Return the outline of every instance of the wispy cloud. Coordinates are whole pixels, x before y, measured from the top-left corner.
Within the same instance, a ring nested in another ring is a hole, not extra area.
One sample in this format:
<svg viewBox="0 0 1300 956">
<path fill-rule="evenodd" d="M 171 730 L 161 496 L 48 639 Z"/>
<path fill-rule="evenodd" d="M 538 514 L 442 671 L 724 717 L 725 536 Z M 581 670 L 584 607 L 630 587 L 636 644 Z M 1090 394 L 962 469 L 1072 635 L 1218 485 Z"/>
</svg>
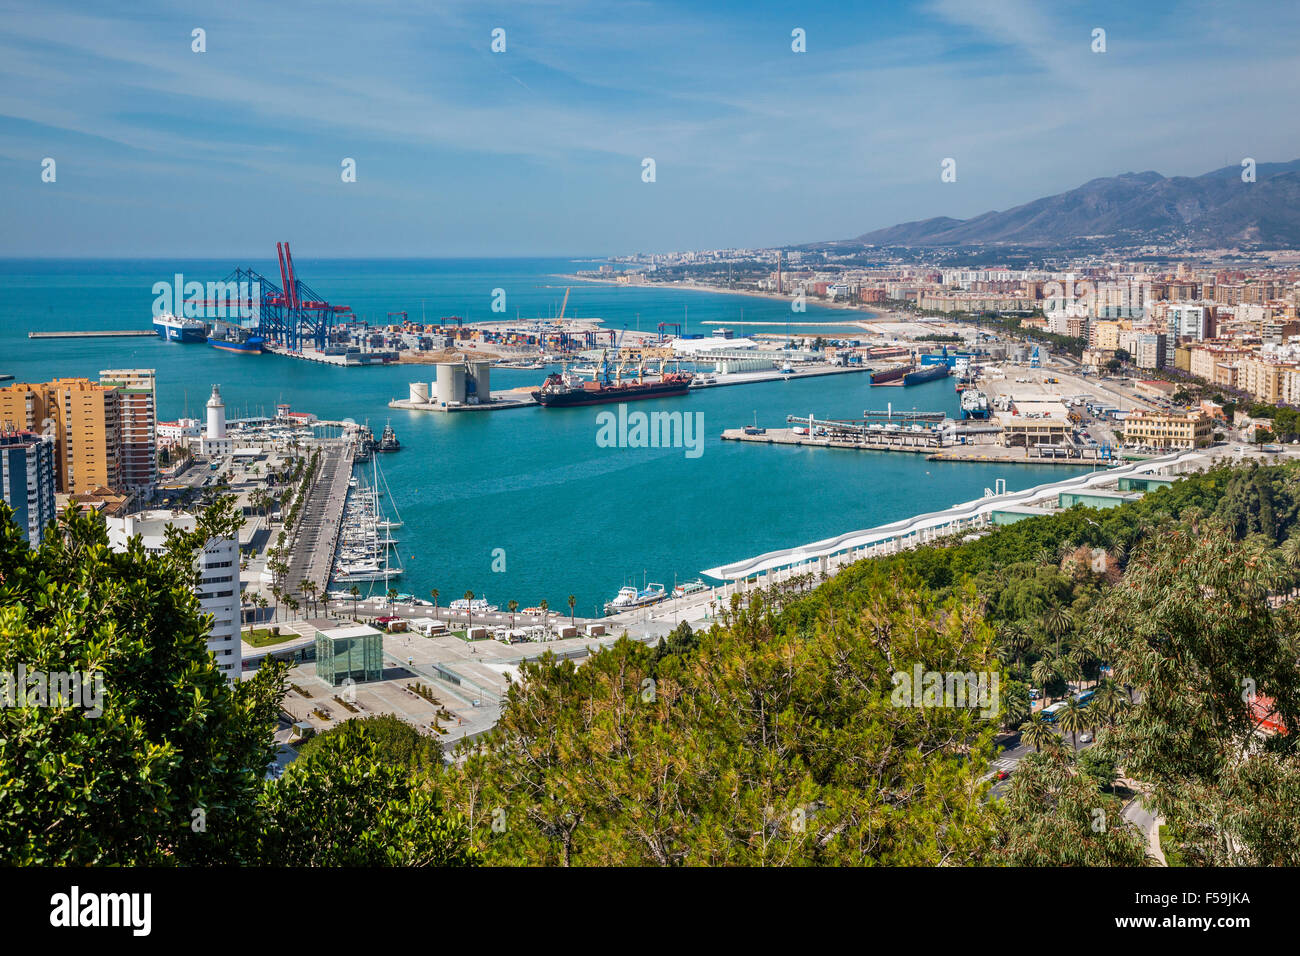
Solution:
<svg viewBox="0 0 1300 956">
<path fill-rule="evenodd" d="M 161 252 L 148 226 L 109 220 L 114 205 L 184 209 L 202 218 L 206 228 L 167 237 L 166 249 L 200 253 L 278 229 L 287 215 L 311 233 L 320 253 L 391 252 L 446 254 L 596 251 L 795 241 L 840 236 L 931 214 L 971 215 L 1131 168 L 1194 174 L 1248 155 L 1274 160 L 1300 156 L 1300 137 L 1286 118 L 1300 90 L 1300 55 L 1279 37 L 1297 16 L 1283 3 L 1254 5 L 1251 17 L 1231 18 L 1199 4 L 1158 12 L 1118 3 L 1035 4 L 1022 0 L 933 0 L 891 7 L 832 4 L 805 15 L 780 4 L 696 8 L 650 0 L 614 5 L 576 0 L 508 5 L 486 14 L 480 3 L 264 4 L 238 0 L 182 14 L 162 5 L 124 16 L 63 2 L 0 4 L 0 188 L 13 222 L 0 244 L 6 253 Z M 57 155 L 66 174 L 46 189 L 35 172 L 41 155 Z M 939 184 L 938 162 L 948 155 L 959 161 L 958 184 Z M 342 185 L 338 165 L 344 156 L 358 159 L 358 183 Z M 795 25 L 808 29 L 808 53 L 792 54 L 788 34 Z M 641 157 L 657 158 L 659 182 L 640 183 Z M 1107 54 L 1088 50 L 1093 26 L 1108 30 Z M 507 54 L 489 52 L 490 32 L 507 30 Z M 207 53 L 190 52 L 192 28 L 207 30 Z M 393 247 L 358 249 L 359 238 L 377 235 Z"/>
</svg>

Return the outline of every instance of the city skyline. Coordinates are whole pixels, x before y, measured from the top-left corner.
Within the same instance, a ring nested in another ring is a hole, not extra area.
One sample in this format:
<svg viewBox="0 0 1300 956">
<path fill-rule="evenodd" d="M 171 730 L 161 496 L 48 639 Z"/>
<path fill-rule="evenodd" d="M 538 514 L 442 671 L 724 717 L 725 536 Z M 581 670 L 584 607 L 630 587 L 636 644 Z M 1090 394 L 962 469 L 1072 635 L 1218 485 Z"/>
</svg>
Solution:
<svg viewBox="0 0 1300 956">
<path fill-rule="evenodd" d="M 0 36 L 0 162 L 11 228 L 0 246 L 0 256 L 223 256 L 246 253 L 291 224 L 313 256 L 486 256 L 591 255 L 794 244 L 842 238 L 928 216 L 970 217 L 1128 171 L 1193 176 L 1249 158 L 1281 163 L 1300 155 L 1300 139 L 1280 120 L 1300 89 L 1297 56 L 1285 41 L 1300 13 L 1279 3 L 1248 19 L 1195 3 L 1157 12 L 1078 3 L 1050 13 L 1016 0 L 938 1 L 860 11 L 834 4 L 809 13 L 771 4 L 700 11 L 669 3 L 642 3 L 609 12 L 581 2 L 480 12 L 466 4 L 431 12 L 403 4 L 356 19 L 287 4 L 268 10 L 238 4 L 180 15 L 165 11 L 112 21 L 72 4 L 9 4 Z M 957 182 L 940 182 L 944 158 L 956 158 Z M 356 160 L 356 182 L 342 182 L 343 160 Z M 655 183 L 642 182 L 642 161 L 655 159 Z M 55 159 L 56 181 L 41 181 L 45 158 Z M 806 53 L 792 52 L 794 29 L 804 30 Z M 1105 30 L 1106 52 L 1093 53 L 1095 28 Z M 504 30 L 505 52 L 490 50 L 497 28 Z M 203 29 L 203 53 L 192 52 L 195 28 Z"/>
</svg>

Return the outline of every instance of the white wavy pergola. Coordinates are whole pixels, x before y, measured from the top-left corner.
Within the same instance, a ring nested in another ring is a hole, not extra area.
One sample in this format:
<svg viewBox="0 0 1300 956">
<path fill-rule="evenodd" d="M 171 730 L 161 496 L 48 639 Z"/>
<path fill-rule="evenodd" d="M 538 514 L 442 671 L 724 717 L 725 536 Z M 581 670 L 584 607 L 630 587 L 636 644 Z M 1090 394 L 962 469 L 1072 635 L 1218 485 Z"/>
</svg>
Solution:
<svg viewBox="0 0 1300 956">
<path fill-rule="evenodd" d="M 744 560 L 705 570 L 701 574 L 718 580 L 735 581 L 766 572 L 830 558 L 856 550 L 897 541 L 901 547 L 908 538 L 923 540 L 944 535 L 962 528 L 986 524 L 991 513 L 1012 506 L 1022 506 L 1072 490 L 1089 488 L 1114 482 L 1121 478 L 1145 475 L 1178 466 L 1197 459 L 1209 460 L 1211 456 L 1204 450 L 1186 450 L 1178 453 L 1037 486 L 1027 490 L 980 498 L 940 511 L 916 516 L 873 528 L 853 532 L 794 548 L 776 550 Z"/>
</svg>

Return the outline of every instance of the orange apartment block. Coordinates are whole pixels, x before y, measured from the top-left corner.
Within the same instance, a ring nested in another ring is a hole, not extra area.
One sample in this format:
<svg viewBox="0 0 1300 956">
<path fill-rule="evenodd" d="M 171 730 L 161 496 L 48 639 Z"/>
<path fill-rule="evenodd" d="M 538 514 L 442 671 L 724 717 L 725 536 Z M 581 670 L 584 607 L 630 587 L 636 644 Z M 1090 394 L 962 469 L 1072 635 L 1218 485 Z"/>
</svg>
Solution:
<svg viewBox="0 0 1300 956">
<path fill-rule="evenodd" d="M 0 387 L 0 424 L 55 436 L 55 474 L 57 490 L 62 493 L 86 493 L 95 488 L 123 489 L 122 455 L 121 394 L 117 388 L 73 377 L 40 384 L 19 383 Z"/>
</svg>

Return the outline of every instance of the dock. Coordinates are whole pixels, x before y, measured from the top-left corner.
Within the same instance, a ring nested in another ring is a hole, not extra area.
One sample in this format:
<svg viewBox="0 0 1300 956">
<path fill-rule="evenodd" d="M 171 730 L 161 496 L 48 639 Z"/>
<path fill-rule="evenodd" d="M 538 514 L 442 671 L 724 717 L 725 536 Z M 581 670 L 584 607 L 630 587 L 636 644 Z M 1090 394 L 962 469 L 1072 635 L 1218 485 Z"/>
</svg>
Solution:
<svg viewBox="0 0 1300 956">
<path fill-rule="evenodd" d="M 1091 464 L 1108 464 L 1109 460 L 1094 448 L 1045 448 L 1001 445 L 990 441 L 946 444 L 941 433 L 929 429 L 919 432 L 906 431 L 865 433 L 834 428 L 839 423 L 819 420 L 814 423 L 817 429 L 827 428 L 826 434 L 798 434 L 791 428 L 737 428 L 724 430 L 721 435 L 722 440 L 769 444 L 851 449 L 863 451 L 896 452 L 925 455 L 927 460 L 995 464 L 1063 465 L 1077 468 Z M 809 421 L 790 416 L 792 422 Z"/>
<path fill-rule="evenodd" d="M 393 399 L 388 404 L 389 408 L 408 410 L 447 413 L 474 412 L 485 412 L 532 407 L 539 405 L 531 394 L 535 387 L 529 386 L 491 393 L 490 401 L 485 402 L 454 404 L 447 405 L 434 401 L 425 402 L 406 399 Z"/>
<path fill-rule="evenodd" d="M 928 453 L 939 447 L 938 438 L 930 434 L 901 432 L 892 441 L 876 440 L 871 441 L 851 439 L 833 434 L 822 436 L 796 434 L 792 428 L 767 428 L 757 432 L 751 429 L 737 428 L 724 430 L 720 436 L 724 440 L 771 444 L 843 448 L 870 451 L 900 451 L 914 453 Z"/>
<path fill-rule="evenodd" d="M 785 374 L 775 368 L 769 371 L 722 373 L 696 372 L 696 381 L 692 382 L 690 390 L 724 387 L 843 374 L 868 372 L 872 370 L 862 366 L 842 366 L 821 365 L 808 368 L 798 368 Z M 713 379 L 713 381 L 701 381 L 705 378 Z M 760 353 L 755 357 L 766 357 Z"/>
<path fill-rule="evenodd" d="M 28 333 L 29 339 L 63 339 L 86 338 L 156 337 L 157 333 L 152 330 L 102 330 L 80 331 L 33 331 Z"/>
<path fill-rule="evenodd" d="M 340 533 L 344 503 L 347 496 L 355 448 L 351 441 L 323 443 L 320 467 L 314 479 L 295 533 L 286 581 L 286 590 L 290 593 L 301 593 L 302 583 L 310 581 L 323 593 L 327 587 Z"/>
</svg>

